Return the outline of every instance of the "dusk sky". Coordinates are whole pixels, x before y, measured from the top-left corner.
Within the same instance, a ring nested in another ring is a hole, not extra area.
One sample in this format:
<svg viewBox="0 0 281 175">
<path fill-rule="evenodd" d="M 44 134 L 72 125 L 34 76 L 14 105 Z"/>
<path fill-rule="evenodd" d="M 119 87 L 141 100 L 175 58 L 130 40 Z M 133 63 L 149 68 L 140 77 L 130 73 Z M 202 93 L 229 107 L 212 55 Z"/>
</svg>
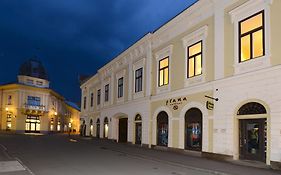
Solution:
<svg viewBox="0 0 281 175">
<path fill-rule="evenodd" d="M 15 82 L 17 77 L 19 67 L 23 62 L 36 55 L 40 61 L 41 60 L 47 71 L 51 83 L 51 87 L 69 100 L 76 102 L 80 101 L 79 75 L 91 75 L 108 62 L 147 33 L 153 31 L 168 21 L 190 5 L 196 0 L 106 0 L 102 1 L 94 0 L 0 0 L 0 57 L 1 61 L 0 84 Z"/>
</svg>

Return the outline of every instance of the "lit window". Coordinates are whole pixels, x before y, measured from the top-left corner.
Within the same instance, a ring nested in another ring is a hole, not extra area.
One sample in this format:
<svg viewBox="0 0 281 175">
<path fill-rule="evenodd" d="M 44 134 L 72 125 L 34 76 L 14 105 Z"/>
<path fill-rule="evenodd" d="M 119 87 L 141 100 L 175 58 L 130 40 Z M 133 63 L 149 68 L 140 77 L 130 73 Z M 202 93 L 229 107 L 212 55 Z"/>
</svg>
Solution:
<svg viewBox="0 0 281 175">
<path fill-rule="evenodd" d="M 8 105 L 12 105 L 12 96 L 10 94 L 8 97 Z"/>
<path fill-rule="evenodd" d="M 108 84 L 106 85 L 105 86 L 105 102 L 109 101 L 109 84 Z"/>
<path fill-rule="evenodd" d="M 194 44 L 188 47 L 188 51 L 187 72 L 187 78 L 190 78 L 199 75 L 203 74 L 202 73 L 202 41 L 199 42 Z"/>
<path fill-rule="evenodd" d="M 168 85 L 169 83 L 169 57 L 167 57 L 159 61 L 159 83 L 158 81 L 159 87 L 161 86 Z"/>
<path fill-rule="evenodd" d="M 123 96 L 123 78 L 124 77 L 118 79 L 118 98 L 124 97 Z"/>
<path fill-rule="evenodd" d="M 11 114 L 7 114 L 7 128 L 5 129 L 10 130 L 12 127 L 12 119 Z"/>
<path fill-rule="evenodd" d="M 97 105 L 100 105 L 101 96 L 101 92 L 100 88 L 97 92 Z"/>
<path fill-rule="evenodd" d="M 135 71 L 135 92 L 141 92 L 142 90 L 142 80 L 143 68 L 139 68 L 139 69 Z"/>
<path fill-rule="evenodd" d="M 238 61 L 242 62 L 255 58 L 260 57 L 265 55 L 264 42 L 264 11 L 262 11 L 250 17 L 243 20 L 243 21 L 239 22 L 239 29 L 240 55 L 240 60 Z"/>
</svg>

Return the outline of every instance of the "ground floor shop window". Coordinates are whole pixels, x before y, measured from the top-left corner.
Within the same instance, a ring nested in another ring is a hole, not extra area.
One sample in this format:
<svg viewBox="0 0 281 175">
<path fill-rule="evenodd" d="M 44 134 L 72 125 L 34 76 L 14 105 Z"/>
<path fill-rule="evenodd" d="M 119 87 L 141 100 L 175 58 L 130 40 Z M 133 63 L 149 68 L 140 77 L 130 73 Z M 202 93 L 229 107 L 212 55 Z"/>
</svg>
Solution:
<svg viewBox="0 0 281 175">
<path fill-rule="evenodd" d="M 142 119 L 140 115 L 138 115 L 140 114 L 136 115 L 135 120 L 135 144 L 141 144 L 142 138 Z"/>
<path fill-rule="evenodd" d="M 94 135 L 93 134 L 93 120 L 91 118 L 90 123 L 90 136 Z"/>
<path fill-rule="evenodd" d="M 185 117 L 185 149 L 195 150 L 200 151 L 202 150 L 202 114 L 200 110 L 196 108 L 192 108 L 186 112 Z"/>
<path fill-rule="evenodd" d="M 11 130 L 12 126 L 12 118 L 11 114 L 7 114 L 7 119 L 6 128 L 7 130 Z"/>
<path fill-rule="evenodd" d="M 159 113 L 157 117 L 157 145 L 162 146 L 168 146 L 168 125 L 169 127 L 168 122 L 168 114 L 165 112 L 163 111 Z"/>
<path fill-rule="evenodd" d="M 40 132 L 40 121 L 39 116 L 36 116 L 28 115 L 26 119 L 26 123 L 25 130 L 27 132 Z"/>
<path fill-rule="evenodd" d="M 108 127 L 109 129 L 108 124 L 108 120 L 107 116 L 104 120 L 104 138 L 108 138 Z"/>
</svg>

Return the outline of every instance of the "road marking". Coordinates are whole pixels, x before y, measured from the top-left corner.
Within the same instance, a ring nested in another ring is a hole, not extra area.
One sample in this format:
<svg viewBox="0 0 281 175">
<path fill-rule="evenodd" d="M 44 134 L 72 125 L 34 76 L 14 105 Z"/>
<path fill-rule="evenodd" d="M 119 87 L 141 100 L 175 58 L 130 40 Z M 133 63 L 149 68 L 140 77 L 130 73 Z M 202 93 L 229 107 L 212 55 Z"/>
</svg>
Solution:
<svg viewBox="0 0 281 175">
<path fill-rule="evenodd" d="M 27 170 L 17 161 L 0 161 L 0 171 L 1 173 L 5 172 L 9 172 L 22 171 Z"/>
<path fill-rule="evenodd" d="M 19 158 L 15 157 L 15 158 L 19 163 L 20 161 L 20 163 L 25 169 L 26 170 L 32 175 L 35 175 L 28 167 L 23 164 L 23 163 Z"/>
<path fill-rule="evenodd" d="M 68 140 L 71 142 L 77 142 L 77 140 L 73 139 Z"/>
</svg>

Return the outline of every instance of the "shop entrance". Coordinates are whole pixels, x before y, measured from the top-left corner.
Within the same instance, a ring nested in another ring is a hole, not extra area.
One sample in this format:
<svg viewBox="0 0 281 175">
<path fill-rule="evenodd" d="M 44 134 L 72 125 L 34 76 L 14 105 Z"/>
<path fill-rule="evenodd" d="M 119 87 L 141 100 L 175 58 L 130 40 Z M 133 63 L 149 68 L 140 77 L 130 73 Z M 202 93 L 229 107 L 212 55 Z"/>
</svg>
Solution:
<svg viewBox="0 0 281 175">
<path fill-rule="evenodd" d="M 266 160 L 267 127 L 267 123 L 266 116 L 267 112 L 264 106 L 259 103 L 255 102 L 251 102 L 242 106 L 238 111 L 237 116 L 239 116 L 239 155 L 240 159 L 254 160 L 257 161 L 265 162 Z"/>
<path fill-rule="evenodd" d="M 40 132 L 40 121 L 39 116 L 36 116 L 28 115 L 26 119 L 25 132 L 28 133 L 36 133 Z"/>
<path fill-rule="evenodd" d="M 142 138 L 142 119 L 140 115 L 138 115 L 140 114 L 136 115 L 135 120 L 135 144 L 141 144 Z"/>
<path fill-rule="evenodd" d="M 163 111 L 159 113 L 157 117 L 157 145 L 160 146 L 168 146 L 168 125 L 169 127 L 168 122 L 168 114 L 165 112 Z"/>
<path fill-rule="evenodd" d="M 104 138 L 108 138 L 108 119 L 107 116 L 104 120 Z"/>
<path fill-rule="evenodd" d="M 118 142 L 125 143 L 127 142 L 128 126 L 128 118 L 120 118 L 119 121 L 119 131 Z"/>
<path fill-rule="evenodd" d="M 199 109 L 195 108 L 192 108 L 188 110 L 185 115 L 185 149 L 199 151 L 203 150 L 202 149 L 202 113 Z"/>
<path fill-rule="evenodd" d="M 251 119 L 247 120 L 241 120 L 239 121 L 240 133 L 240 158 L 242 159 L 255 160 L 265 162 L 265 149 L 266 127 L 266 120 L 264 119 Z"/>
</svg>

